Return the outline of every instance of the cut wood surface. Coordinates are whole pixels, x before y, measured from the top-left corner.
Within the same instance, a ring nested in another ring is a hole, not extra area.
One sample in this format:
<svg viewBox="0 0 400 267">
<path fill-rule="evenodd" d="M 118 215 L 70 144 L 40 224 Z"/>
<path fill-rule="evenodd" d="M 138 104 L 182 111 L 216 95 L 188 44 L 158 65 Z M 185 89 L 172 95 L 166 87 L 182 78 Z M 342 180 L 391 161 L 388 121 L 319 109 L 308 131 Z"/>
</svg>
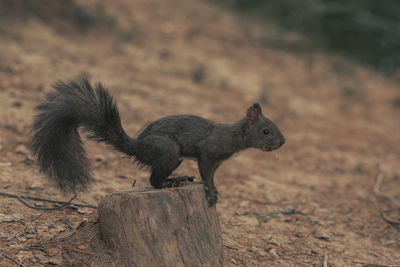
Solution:
<svg viewBox="0 0 400 267">
<path fill-rule="evenodd" d="M 208 207 L 202 184 L 192 183 L 182 187 L 158 190 L 151 188 L 136 189 L 132 191 L 117 192 L 104 196 L 99 202 L 99 213 L 100 229 L 103 239 L 113 250 L 120 262 L 127 266 L 223 266 L 223 250 L 221 236 L 221 232 L 216 209 Z"/>
</svg>

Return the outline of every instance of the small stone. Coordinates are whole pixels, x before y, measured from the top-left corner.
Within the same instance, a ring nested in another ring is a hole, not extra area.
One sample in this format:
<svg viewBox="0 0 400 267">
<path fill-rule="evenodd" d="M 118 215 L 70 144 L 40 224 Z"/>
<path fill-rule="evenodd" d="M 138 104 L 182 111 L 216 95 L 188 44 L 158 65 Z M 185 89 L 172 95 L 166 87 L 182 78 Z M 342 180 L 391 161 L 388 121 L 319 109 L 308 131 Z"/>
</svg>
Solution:
<svg viewBox="0 0 400 267">
<path fill-rule="evenodd" d="M 24 145 L 19 145 L 15 150 L 16 154 L 24 155 L 28 155 L 29 153 L 29 152 L 28 148 Z"/>
<path fill-rule="evenodd" d="M 59 249 L 56 247 L 51 247 L 53 248 L 48 248 L 47 250 L 47 254 L 52 257 L 56 256 L 59 252 Z"/>
<path fill-rule="evenodd" d="M 42 202 L 36 201 L 35 203 L 34 201 L 34 206 L 37 207 L 44 207 L 44 203 Z"/>
<path fill-rule="evenodd" d="M 43 189 L 43 186 L 41 182 L 36 181 L 34 182 L 33 183 L 29 185 L 29 189 L 33 190 L 42 189 Z"/>
<path fill-rule="evenodd" d="M 250 203 L 250 201 L 244 200 L 246 201 L 241 201 L 238 206 L 242 208 L 244 207 L 248 207 Z"/>
<path fill-rule="evenodd" d="M 274 257 L 278 257 L 278 254 L 277 254 L 275 249 L 272 249 L 268 252 Z"/>
<path fill-rule="evenodd" d="M 313 236 L 318 239 L 326 241 L 330 241 L 330 238 L 326 233 L 319 229 L 318 229 L 313 232 Z"/>
<path fill-rule="evenodd" d="M 263 257 L 264 257 L 268 254 L 266 252 L 261 250 L 262 251 L 258 251 L 258 254 Z"/>
<path fill-rule="evenodd" d="M 8 167 L 12 165 L 12 163 L 10 162 L 0 162 L 0 167 Z"/>
<path fill-rule="evenodd" d="M 253 252 L 254 253 L 258 253 L 259 250 L 260 249 L 254 246 L 252 246 L 249 251 Z"/>
</svg>

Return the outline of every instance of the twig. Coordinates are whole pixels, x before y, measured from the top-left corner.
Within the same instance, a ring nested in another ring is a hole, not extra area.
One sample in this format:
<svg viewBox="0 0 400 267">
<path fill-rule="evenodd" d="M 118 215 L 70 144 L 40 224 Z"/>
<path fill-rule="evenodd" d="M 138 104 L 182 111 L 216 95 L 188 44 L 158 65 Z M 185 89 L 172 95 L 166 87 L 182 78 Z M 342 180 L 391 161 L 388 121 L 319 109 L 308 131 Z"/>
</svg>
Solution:
<svg viewBox="0 0 400 267">
<path fill-rule="evenodd" d="M 382 193 L 380 190 L 383 184 L 385 176 L 384 175 L 381 170 L 379 163 L 378 166 L 378 173 L 376 178 L 376 182 L 373 188 L 373 193 L 378 197 L 384 198 L 388 200 L 395 205 L 398 210 L 400 210 L 400 202 L 392 196 Z M 387 222 L 394 225 L 400 225 L 400 221 L 391 219 L 387 214 L 389 212 L 393 210 L 394 209 L 388 209 L 390 210 L 381 211 L 381 217 Z"/>
<path fill-rule="evenodd" d="M 376 178 L 376 182 L 374 188 L 373 187 L 373 192 L 376 196 L 380 197 L 385 198 L 391 202 L 399 209 L 400 209 L 400 202 L 398 201 L 393 197 L 386 194 L 380 192 L 381 187 L 382 187 L 385 176 L 384 175 L 379 168 L 379 172 Z"/>
<path fill-rule="evenodd" d="M 17 266 L 21 267 L 25 267 L 25 265 L 24 265 L 18 261 L 10 257 L 4 253 L 0 252 L 1 255 L 5 258 L 11 261 L 17 265 Z"/>
<path fill-rule="evenodd" d="M 392 267 L 389 265 L 385 265 L 379 264 L 369 263 L 358 260 L 351 260 L 355 263 L 362 264 L 363 266 L 364 267 Z"/>
<path fill-rule="evenodd" d="M 232 246 L 228 245 L 225 244 L 224 247 L 234 250 L 238 250 L 238 249 Z"/>
<path fill-rule="evenodd" d="M 23 204 L 28 207 L 32 209 L 43 210 L 56 210 L 64 208 L 70 205 L 72 201 L 73 200 L 77 197 L 76 193 L 69 201 L 64 203 L 63 205 L 55 207 L 47 208 L 49 207 L 36 207 L 31 205 L 21 198 L 25 198 L 24 197 L 18 196 L 17 199 Z"/>
<path fill-rule="evenodd" d="M 323 263 L 323 267 L 328 267 L 328 257 L 327 253 L 325 253 Z"/>
<path fill-rule="evenodd" d="M 75 196 L 70 200 L 68 202 L 55 200 L 39 198 L 36 197 L 22 196 L 17 195 L 8 193 L 0 192 L 0 195 L 3 196 L 19 199 L 17 200 L 21 201 L 24 205 L 26 202 L 20 199 L 22 199 L 22 198 L 31 200 L 47 202 L 51 203 L 62 204 L 68 206 L 82 207 L 91 208 L 97 209 L 97 207 L 95 206 L 83 204 L 79 204 L 71 203 L 71 201 L 77 196 Z M 37 208 L 39 207 L 35 207 L 33 208 Z M 63 208 L 63 206 L 60 207 Z"/>
<path fill-rule="evenodd" d="M 389 223 L 395 225 L 399 225 L 400 227 L 400 221 L 398 220 L 394 220 L 390 218 L 389 217 L 386 213 L 390 212 L 391 211 L 393 210 L 384 210 L 386 211 L 381 211 L 381 215 L 384 220 Z"/>
</svg>

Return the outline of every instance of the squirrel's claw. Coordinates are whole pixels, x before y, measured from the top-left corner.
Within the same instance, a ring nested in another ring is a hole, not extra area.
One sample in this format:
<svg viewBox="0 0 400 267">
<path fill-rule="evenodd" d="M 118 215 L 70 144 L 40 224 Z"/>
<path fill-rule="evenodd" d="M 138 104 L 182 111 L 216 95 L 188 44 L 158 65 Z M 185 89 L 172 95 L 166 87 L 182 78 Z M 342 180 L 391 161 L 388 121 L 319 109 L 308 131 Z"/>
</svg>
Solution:
<svg viewBox="0 0 400 267">
<path fill-rule="evenodd" d="M 206 197 L 209 207 L 211 207 L 215 206 L 218 200 L 218 192 L 215 187 L 214 188 L 208 189 L 206 189 L 205 194 L 206 192 Z"/>
</svg>

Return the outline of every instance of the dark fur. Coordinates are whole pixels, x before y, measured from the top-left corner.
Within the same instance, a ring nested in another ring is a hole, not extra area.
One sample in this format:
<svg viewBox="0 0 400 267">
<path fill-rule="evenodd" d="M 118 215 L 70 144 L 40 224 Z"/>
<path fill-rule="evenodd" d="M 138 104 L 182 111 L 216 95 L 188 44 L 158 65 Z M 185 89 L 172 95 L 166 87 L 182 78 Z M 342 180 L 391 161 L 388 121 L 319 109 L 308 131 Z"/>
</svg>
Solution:
<svg viewBox="0 0 400 267">
<path fill-rule="evenodd" d="M 169 182 L 168 176 L 180 165 L 183 157 L 197 158 L 209 205 L 215 205 L 218 193 L 214 185 L 213 179 L 215 171 L 222 162 L 241 150 L 252 147 L 267 151 L 279 148 L 285 141 L 281 133 L 275 124 L 263 116 L 260 105 L 256 103 L 247 110 L 246 117 L 234 124 L 229 125 L 216 123 L 197 116 L 189 115 L 178 115 L 165 117 L 155 121 L 147 126 L 135 140 L 126 135 L 121 124 L 118 110 L 109 93 L 100 83 L 93 88 L 85 78 L 78 81 L 72 81 L 55 85 L 56 92 L 48 95 L 46 102 L 38 106 L 39 113 L 36 118 L 32 128 L 34 132 L 32 147 L 40 165 L 40 170 L 64 192 L 74 192 L 85 188 L 89 182 L 93 179 L 88 168 L 89 164 L 77 130 L 80 126 L 90 134 L 90 138 L 107 143 L 128 156 L 134 156 L 136 161 L 151 168 L 150 182 L 154 188 L 165 188 Z M 267 128 L 269 133 L 264 134 Z"/>
</svg>

